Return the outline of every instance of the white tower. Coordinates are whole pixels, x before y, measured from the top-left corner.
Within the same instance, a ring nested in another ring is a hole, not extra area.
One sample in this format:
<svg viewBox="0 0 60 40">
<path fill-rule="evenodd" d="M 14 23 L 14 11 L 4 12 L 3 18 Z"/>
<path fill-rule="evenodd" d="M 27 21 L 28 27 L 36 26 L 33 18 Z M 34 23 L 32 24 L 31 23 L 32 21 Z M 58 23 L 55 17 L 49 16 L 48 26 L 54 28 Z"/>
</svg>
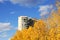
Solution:
<svg viewBox="0 0 60 40">
<path fill-rule="evenodd" d="M 20 30 L 20 31 L 26 28 L 27 28 L 28 17 L 26 16 L 21 16 L 19 17 L 18 18 L 18 30 Z"/>
</svg>

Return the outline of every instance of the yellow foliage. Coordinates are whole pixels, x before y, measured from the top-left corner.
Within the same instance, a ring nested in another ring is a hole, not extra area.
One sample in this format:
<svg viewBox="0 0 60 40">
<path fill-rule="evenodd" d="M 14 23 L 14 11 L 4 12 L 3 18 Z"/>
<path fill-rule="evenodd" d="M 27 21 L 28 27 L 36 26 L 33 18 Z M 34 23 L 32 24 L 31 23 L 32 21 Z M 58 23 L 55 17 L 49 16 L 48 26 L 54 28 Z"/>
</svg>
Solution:
<svg viewBox="0 0 60 40">
<path fill-rule="evenodd" d="M 21 31 L 18 30 L 15 35 L 10 39 L 13 40 L 60 40 L 60 9 L 58 9 L 57 13 L 55 13 L 53 12 L 51 16 L 53 16 L 48 18 L 47 19 L 46 23 L 44 20 L 39 20 L 34 23 L 33 27 L 31 26 L 30 25 L 28 29 L 25 29 Z"/>
<path fill-rule="evenodd" d="M 39 21 L 35 22 L 34 27 L 30 26 L 28 29 L 24 29 L 25 30 L 19 31 L 19 30 L 16 32 L 16 34 L 11 38 L 11 40 L 60 40 L 60 26 L 59 26 L 60 24 L 58 24 L 58 22 L 55 22 L 55 21 L 51 21 L 54 20 L 54 17 L 51 18 L 50 20 L 49 19 L 47 19 L 49 23 L 48 25 L 51 25 L 49 26 L 50 27 L 50 29 L 46 28 L 47 24 L 43 20 L 39 20 Z M 59 18 L 56 18 L 56 20 L 58 20 L 59 21 Z M 59 16 L 58 16 L 59 17 Z M 60 22 L 59 23 L 60 23 Z"/>
</svg>

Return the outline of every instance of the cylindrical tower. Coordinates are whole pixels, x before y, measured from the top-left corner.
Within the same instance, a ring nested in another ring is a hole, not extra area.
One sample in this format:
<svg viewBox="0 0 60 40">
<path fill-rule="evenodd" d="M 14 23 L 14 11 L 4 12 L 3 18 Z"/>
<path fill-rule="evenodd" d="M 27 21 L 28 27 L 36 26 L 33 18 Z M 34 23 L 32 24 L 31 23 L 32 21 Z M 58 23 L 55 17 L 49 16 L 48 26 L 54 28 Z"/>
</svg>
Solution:
<svg viewBox="0 0 60 40">
<path fill-rule="evenodd" d="M 27 26 L 28 18 L 27 16 L 21 16 L 19 17 L 18 18 L 18 30 L 20 30 L 20 31 L 26 28 L 27 28 L 28 24 Z"/>
</svg>

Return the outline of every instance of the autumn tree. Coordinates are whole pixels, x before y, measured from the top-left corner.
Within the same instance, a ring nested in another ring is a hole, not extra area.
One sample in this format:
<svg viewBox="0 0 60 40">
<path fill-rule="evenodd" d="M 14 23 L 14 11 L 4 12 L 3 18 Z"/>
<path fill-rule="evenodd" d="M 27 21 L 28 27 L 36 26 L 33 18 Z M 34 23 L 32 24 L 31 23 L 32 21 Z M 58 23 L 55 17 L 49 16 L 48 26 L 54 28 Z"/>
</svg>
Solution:
<svg viewBox="0 0 60 40">
<path fill-rule="evenodd" d="M 51 15 L 45 20 L 47 21 L 45 21 L 41 19 L 36 21 L 35 19 L 34 23 L 33 27 L 32 25 L 28 27 L 30 28 L 26 29 L 25 29 L 21 31 L 17 30 L 15 34 L 11 39 L 12 40 L 60 40 L 60 2 L 58 0 L 56 4 L 58 10 L 56 11 L 58 12 L 54 12 L 54 10 Z"/>
</svg>

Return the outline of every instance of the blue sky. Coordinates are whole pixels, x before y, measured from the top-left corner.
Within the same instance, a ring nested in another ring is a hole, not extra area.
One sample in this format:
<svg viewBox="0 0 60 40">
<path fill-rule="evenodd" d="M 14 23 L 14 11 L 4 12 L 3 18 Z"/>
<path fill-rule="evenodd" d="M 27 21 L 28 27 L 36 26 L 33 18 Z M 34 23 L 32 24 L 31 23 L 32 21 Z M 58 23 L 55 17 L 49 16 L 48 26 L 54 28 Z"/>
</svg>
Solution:
<svg viewBox="0 0 60 40">
<path fill-rule="evenodd" d="M 18 25 L 18 17 L 21 16 L 26 16 L 39 19 L 43 16 L 45 16 L 47 13 L 49 16 L 50 11 L 53 9 L 55 2 L 55 0 L 0 0 L 0 40 L 9 40 L 10 37 L 14 35 L 13 34 L 16 32 Z"/>
</svg>

